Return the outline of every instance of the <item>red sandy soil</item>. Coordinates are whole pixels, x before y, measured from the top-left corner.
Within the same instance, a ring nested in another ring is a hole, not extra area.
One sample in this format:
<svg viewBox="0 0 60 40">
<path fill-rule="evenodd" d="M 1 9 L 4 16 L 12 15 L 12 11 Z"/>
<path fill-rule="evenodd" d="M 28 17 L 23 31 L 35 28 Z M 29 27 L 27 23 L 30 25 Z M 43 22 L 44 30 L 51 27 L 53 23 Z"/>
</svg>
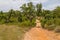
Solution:
<svg viewBox="0 0 60 40">
<path fill-rule="evenodd" d="M 60 40 L 60 34 L 57 34 L 52 31 L 49 31 L 45 29 L 35 27 L 33 28 L 27 32 L 26 33 L 24 36 L 24 39 L 22 40 Z"/>
<path fill-rule="evenodd" d="M 54 33 L 55 32 L 48 31 L 41 28 L 32 28 L 30 31 L 25 34 L 24 40 L 60 40 L 60 33 L 59 35 Z"/>
</svg>

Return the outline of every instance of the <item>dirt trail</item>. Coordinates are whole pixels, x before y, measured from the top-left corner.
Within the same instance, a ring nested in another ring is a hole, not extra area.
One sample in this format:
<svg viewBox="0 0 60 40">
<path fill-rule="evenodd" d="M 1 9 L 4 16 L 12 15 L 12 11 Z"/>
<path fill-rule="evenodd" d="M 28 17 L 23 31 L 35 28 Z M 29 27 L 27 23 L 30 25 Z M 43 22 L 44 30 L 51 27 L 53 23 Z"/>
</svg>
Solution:
<svg viewBox="0 0 60 40">
<path fill-rule="evenodd" d="M 54 32 L 43 29 L 40 27 L 41 28 L 35 27 L 30 30 L 24 35 L 24 39 L 22 40 L 60 40 L 60 35 L 55 34 Z M 38 26 L 39 26 L 39 23 L 35 24 Z M 41 22 L 40 25 L 41 27 Z"/>
</svg>

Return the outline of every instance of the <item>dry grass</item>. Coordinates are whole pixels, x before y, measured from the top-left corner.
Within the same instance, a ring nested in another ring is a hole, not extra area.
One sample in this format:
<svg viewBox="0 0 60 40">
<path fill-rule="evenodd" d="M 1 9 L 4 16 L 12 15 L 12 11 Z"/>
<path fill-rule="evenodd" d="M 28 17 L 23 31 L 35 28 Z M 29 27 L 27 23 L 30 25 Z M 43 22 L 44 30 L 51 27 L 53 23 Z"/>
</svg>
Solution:
<svg viewBox="0 0 60 40">
<path fill-rule="evenodd" d="M 28 31 L 28 28 L 24 27 L 20 27 L 16 25 L 0 25 L 0 40 L 22 40 L 23 38 L 23 36 L 27 29 Z"/>
</svg>

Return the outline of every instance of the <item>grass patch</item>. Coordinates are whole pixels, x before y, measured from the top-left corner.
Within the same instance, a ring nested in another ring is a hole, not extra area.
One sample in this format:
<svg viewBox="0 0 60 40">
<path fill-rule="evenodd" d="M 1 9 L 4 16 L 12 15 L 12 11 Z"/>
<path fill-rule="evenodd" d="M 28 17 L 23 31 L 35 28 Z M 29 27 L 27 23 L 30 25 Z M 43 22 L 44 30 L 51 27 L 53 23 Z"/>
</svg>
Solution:
<svg viewBox="0 0 60 40">
<path fill-rule="evenodd" d="M 7 25 L 3 24 L 5 25 L 0 25 L 0 40 L 22 40 L 25 32 L 29 30 L 31 27 L 22 27 L 18 25 Z"/>
</svg>

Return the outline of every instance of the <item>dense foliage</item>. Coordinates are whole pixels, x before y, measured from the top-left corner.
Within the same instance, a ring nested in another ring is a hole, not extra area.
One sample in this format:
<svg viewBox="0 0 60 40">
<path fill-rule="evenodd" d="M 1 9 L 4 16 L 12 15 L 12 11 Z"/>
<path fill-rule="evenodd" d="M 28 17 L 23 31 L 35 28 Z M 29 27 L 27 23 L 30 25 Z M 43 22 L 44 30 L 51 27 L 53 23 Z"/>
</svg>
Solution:
<svg viewBox="0 0 60 40">
<path fill-rule="evenodd" d="M 21 26 L 34 26 L 35 24 L 35 20 L 37 16 L 41 18 L 40 21 L 41 19 L 42 27 L 44 28 L 51 29 L 52 30 L 56 28 L 56 29 L 60 28 L 60 7 L 59 6 L 57 7 L 53 10 L 46 10 L 42 9 L 42 4 L 41 3 L 39 4 L 33 5 L 33 3 L 31 1 L 30 3 L 24 4 L 20 7 L 20 11 L 16 10 L 14 10 L 12 9 L 7 12 L 0 11 L 0 24 L 19 24 Z"/>
</svg>

